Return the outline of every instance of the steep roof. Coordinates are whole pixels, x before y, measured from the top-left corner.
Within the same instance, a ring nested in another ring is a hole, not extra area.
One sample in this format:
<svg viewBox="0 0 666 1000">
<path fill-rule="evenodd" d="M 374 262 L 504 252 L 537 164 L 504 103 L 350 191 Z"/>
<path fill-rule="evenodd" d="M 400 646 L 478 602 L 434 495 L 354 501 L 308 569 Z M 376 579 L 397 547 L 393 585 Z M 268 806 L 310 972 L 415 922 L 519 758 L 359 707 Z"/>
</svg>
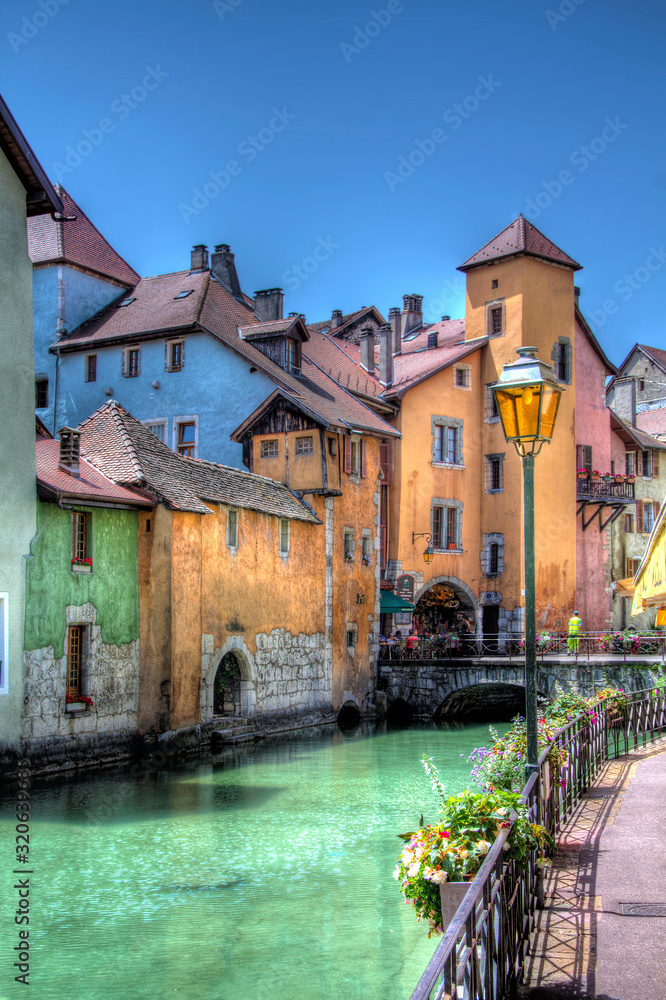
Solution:
<svg viewBox="0 0 666 1000">
<path fill-rule="evenodd" d="M 621 418 L 612 410 L 610 410 L 611 418 L 611 429 L 616 432 L 621 439 L 626 444 L 636 444 L 642 449 L 653 449 L 662 450 L 666 449 L 666 442 L 661 441 L 639 429 Z"/>
<path fill-rule="evenodd" d="M 37 215 L 28 220 L 28 251 L 33 264 L 61 262 L 84 268 L 127 287 L 135 285 L 140 277 L 110 245 L 61 185 L 55 185 L 62 202 L 64 219 L 54 220 L 51 215 Z"/>
<path fill-rule="evenodd" d="M 666 374 L 666 351 L 646 345 L 636 343 L 630 350 L 624 359 L 618 367 L 615 373 L 609 382 L 606 388 L 607 394 L 615 382 L 617 378 L 622 378 L 624 370 L 635 353 L 640 351 L 650 360 L 659 366 Z"/>
<path fill-rule="evenodd" d="M 662 435 L 666 435 L 666 407 L 659 407 L 640 411 L 636 415 L 636 420 L 638 428 L 643 432 L 652 436 Z"/>
<path fill-rule="evenodd" d="M 279 517 L 321 523 L 311 508 L 281 483 L 237 469 L 178 455 L 171 450 L 115 400 L 109 400 L 80 425 L 82 446 L 86 459 L 116 483 L 134 484 L 148 488 L 173 509 L 206 514 L 210 512 L 203 501 L 226 504 L 258 511 Z"/>
<path fill-rule="evenodd" d="M 0 99 L 0 146 L 26 191 L 26 214 L 29 218 L 44 212 L 62 213 L 63 209 L 61 201 L 29 144 L 1 96 Z"/>
<path fill-rule="evenodd" d="M 583 267 L 553 243 L 530 222 L 521 215 L 517 219 L 504 229 L 460 266 L 458 270 L 465 271 L 492 261 L 518 255 L 525 255 L 553 262 L 578 270 Z"/>
<path fill-rule="evenodd" d="M 311 333 L 327 333 L 331 336 L 337 338 L 342 336 L 347 328 L 365 316 L 372 317 L 378 324 L 383 324 L 385 321 L 381 313 L 373 306 L 366 307 L 364 306 L 359 309 L 348 314 L 342 316 L 341 321 L 337 327 L 333 328 L 332 323 L 332 319 L 307 324 L 308 328 Z"/>
<path fill-rule="evenodd" d="M 60 442 L 51 438 L 39 437 L 36 443 L 37 477 L 38 491 L 41 496 L 51 496 L 55 499 L 65 497 L 82 501 L 89 500 L 135 506 L 154 506 L 154 499 L 141 490 L 131 489 L 114 482 L 83 457 L 79 459 L 80 477 L 75 477 L 59 468 Z"/>
<path fill-rule="evenodd" d="M 587 322 L 578 305 L 576 303 L 575 308 L 575 318 L 586 337 L 606 369 L 606 374 L 614 376 L 618 373 L 617 367 L 609 360 Z"/>
</svg>

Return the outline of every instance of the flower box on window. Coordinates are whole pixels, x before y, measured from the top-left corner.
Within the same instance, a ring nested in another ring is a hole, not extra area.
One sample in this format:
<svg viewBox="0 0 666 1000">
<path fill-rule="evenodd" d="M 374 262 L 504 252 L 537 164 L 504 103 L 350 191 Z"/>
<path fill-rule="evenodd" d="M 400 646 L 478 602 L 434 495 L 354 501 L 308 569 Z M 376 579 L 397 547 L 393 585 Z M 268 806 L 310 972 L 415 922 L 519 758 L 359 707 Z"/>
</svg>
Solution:
<svg viewBox="0 0 666 1000">
<path fill-rule="evenodd" d="M 72 572 L 87 573 L 92 573 L 92 558 L 75 558 L 77 557 L 71 559 L 71 568 Z"/>
<path fill-rule="evenodd" d="M 345 562 L 348 563 L 353 563 L 354 561 L 354 553 L 348 552 L 350 553 L 346 553 L 345 558 Z"/>
<path fill-rule="evenodd" d="M 372 557 L 369 555 L 364 554 L 362 557 L 362 564 L 365 566 L 372 566 Z"/>
<path fill-rule="evenodd" d="M 93 707 L 93 700 L 90 696 L 67 695 L 65 708 L 66 712 L 75 714 L 87 711 Z"/>
</svg>

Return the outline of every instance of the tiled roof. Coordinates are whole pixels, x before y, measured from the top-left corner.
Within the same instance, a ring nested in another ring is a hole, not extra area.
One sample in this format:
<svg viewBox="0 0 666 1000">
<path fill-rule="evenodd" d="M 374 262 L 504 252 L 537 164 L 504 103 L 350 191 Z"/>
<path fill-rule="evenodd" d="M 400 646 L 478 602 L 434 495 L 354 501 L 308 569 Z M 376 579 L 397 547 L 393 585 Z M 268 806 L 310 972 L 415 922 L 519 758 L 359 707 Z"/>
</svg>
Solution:
<svg viewBox="0 0 666 1000">
<path fill-rule="evenodd" d="M 360 346 L 347 341 L 340 341 L 327 334 L 313 333 L 308 344 L 303 347 L 304 355 L 314 362 L 337 383 L 352 393 L 356 393 L 369 397 L 380 397 L 383 389 L 376 378 L 368 375 L 360 365 Z M 376 363 L 378 363 L 378 348 L 376 350 Z"/>
<path fill-rule="evenodd" d="M 333 337 L 340 337 L 344 332 L 346 327 L 352 324 L 367 314 L 371 313 L 375 314 L 374 318 L 380 323 L 384 323 L 384 318 L 374 306 L 366 307 L 365 306 L 360 309 L 343 315 L 341 322 L 334 330 L 332 326 L 332 318 L 324 321 L 306 324 L 311 334 L 318 333 L 327 333 Z"/>
<path fill-rule="evenodd" d="M 611 428 L 619 433 L 620 437 L 627 443 L 632 442 L 639 445 L 642 449 L 656 449 L 661 450 L 666 449 L 666 443 L 659 440 L 644 431 L 633 426 L 629 423 L 621 418 L 611 409 Z M 629 437 L 630 441 L 625 440 Z"/>
<path fill-rule="evenodd" d="M 82 447 L 88 460 L 115 482 L 145 486 L 175 509 L 206 514 L 209 510 L 203 501 L 219 503 L 255 510 L 279 517 L 320 523 L 312 509 L 281 483 L 230 467 L 183 457 L 173 452 L 115 400 L 109 400 L 80 425 Z"/>
<path fill-rule="evenodd" d="M 28 251 L 33 264 L 41 263 L 62 262 L 80 266 L 111 279 L 130 288 L 139 281 L 139 276 L 110 245 L 64 189 L 59 185 L 55 185 L 64 207 L 64 216 L 77 216 L 73 221 L 62 220 L 56 221 L 49 215 L 34 216 L 28 220 Z"/>
<path fill-rule="evenodd" d="M 654 436 L 666 435 L 666 406 L 637 412 L 636 419 L 638 428 L 645 433 Z"/>
<path fill-rule="evenodd" d="M 80 477 L 75 477 L 59 469 L 60 442 L 51 438 L 39 438 L 36 443 L 37 473 L 38 484 L 53 493 L 80 498 L 143 506 L 153 506 L 155 501 L 140 490 L 133 490 L 117 484 L 83 458 L 79 461 Z"/>
<path fill-rule="evenodd" d="M 666 351 L 661 349 L 656 348 L 640 344 L 635 345 L 647 354 L 654 359 L 656 363 L 666 370 Z"/>
<path fill-rule="evenodd" d="M 457 269 L 464 271 L 491 261 L 518 254 L 523 254 L 551 261 L 568 266 L 575 270 L 581 269 L 582 266 L 566 254 L 553 243 L 530 222 L 521 215 L 519 217 L 461 265 Z"/>
<path fill-rule="evenodd" d="M 30 217 L 45 212 L 62 212 L 63 207 L 57 193 L 52 186 L 42 167 L 2 97 L 0 97 L 0 145 L 11 167 L 26 191 L 26 215 Z"/>
</svg>

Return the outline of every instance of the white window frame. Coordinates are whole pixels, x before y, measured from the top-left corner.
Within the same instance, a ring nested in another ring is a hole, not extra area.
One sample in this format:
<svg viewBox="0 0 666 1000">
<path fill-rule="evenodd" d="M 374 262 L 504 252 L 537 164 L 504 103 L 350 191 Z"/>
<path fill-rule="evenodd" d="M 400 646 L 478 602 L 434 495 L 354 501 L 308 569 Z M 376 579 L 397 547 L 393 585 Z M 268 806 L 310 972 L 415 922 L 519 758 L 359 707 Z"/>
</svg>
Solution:
<svg viewBox="0 0 666 1000">
<path fill-rule="evenodd" d="M 239 512 L 238 508 L 232 507 L 226 507 L 226 544 L 229 549 L 236 550 L 239 546 Z M 232 519 L 230 516 L 231 513 L 235 514 L 235 538 L 232 537 L 232 533 L 230 529 Z"/>
<path fill-rule="evenodd" d="M 167 418 L 157 418 L 153 419 L 142 420 L 141 423 L 154 434 L 151 427 L 157 426 L 161 426 L 163 430 L 163 435 L 160 439 L 159 435 L 154 435 L 165 444 L 168 444 L 167 437 L 168 437 L 167 424 Z"/>
<path fill-rule="evenodd" d="M 301 435 L 296 437 L 295 442 L 295 452 L 296 456 L 310 456 L 314 454 L 314 437 L 313 433 L 308 435 Z M 310 442 L 310 450 L 299 450 L 299 444 L 304 441 Z"/>
<path fill-rule="evenodd" d="M 178 436 L 179 426 L 182 424 L 194 423 L 195 430 L 194 447 L 194 458 L 198 457 L 198 415 L 180 415 L 173 418 L 172 427 L 172 450 L 178 455 Z"/>
<path fill-rule="evenodd" d="M 655 517 L 654 514 L 654 502 L 647 500 L 643 502 L 643 529 L 645 533 L 651 533 L 654 526 Z M 649 516 L 646 516 L 648 511 L 649 509 Z"/>
<path fill-rule="evenodd" d="M 185 364 L 184 349 L 184 337 L 167 340 L 165 343 L 165 371 L 175 373 L 183 370 Z M 172 366 L 171 361 L 171 354 L 173 346 L 178 344 L 181 344 L 181 364 L 177 367 Z"/>
<path fill-rule="evenodd" d="M 360 437 L 352 435 L 350 446 L 350 462 L 351 466 L 350 475 L 360 477 L 361 471 L 361 466 L 362 442 Z"/>
<path fill-rule="evenodd" d="M 0 695 L 5 695 L 9 693 L 9 616 L 8 612 L 9 606 L 9 592 L 0 592 Z"/>
<path fill-rule="evenodd" d="M 463 551 L 462 544 L 462 516 L 464 507 L 464 503 L 460 500 L 448 498 L 432 498 L 431 502 L 430 521 L 430 529 L 434 539 L 434 507 L 445 508 L 441 528 L 440 547 L 434 550 L 438 552 L 446 552 L 450 554 L 460 553 Z M 446 519 L 447 515 L 445 510 L 452 507 L 455 511 L 455 549 L 448 549 L 448 544 L 446 541 L 446 527 L 447 529 Z"/>
<path fill-rule="evenodd" d="M 288 556 L 290 549 L 290 520 L 287 518 L 281 518 L 278 525 L 279 539 L 279 556 Z M 286 529 L 286 549 L 283 545 L 283 530 Z"/>
<path fill-rule="evenodd" d="M 260 459 L 268 458 L 279 457 L 279 442 L 278 438 L 272 438 L 268 439 L 265 439 L 260 442 Z M 267 446 L 275 444 L 275 453 L 268 453 Z"/>
</svg>

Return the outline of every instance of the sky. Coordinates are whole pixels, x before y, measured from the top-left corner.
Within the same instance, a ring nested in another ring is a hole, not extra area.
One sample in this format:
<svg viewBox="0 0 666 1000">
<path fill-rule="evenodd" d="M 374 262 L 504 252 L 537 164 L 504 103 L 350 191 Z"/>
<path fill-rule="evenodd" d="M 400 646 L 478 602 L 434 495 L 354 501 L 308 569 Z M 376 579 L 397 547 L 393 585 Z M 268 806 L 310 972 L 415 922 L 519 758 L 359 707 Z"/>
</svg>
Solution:
<svg viewBox="0 0 666 1000">
<path fill-rule="evenodd" d="M 285 310 L 304 313 L 310 323 L 374 303 L 384 315 L 408 293 L 422 294 L 425 319 L 464 315 L 464 276 L 455 268 L 522 213 L 577 262 L 582 309 L 609 358 L 618 365 L 636 341 L 664 348 L 663 295 L 666 261 L 665 7 L 655 0 L 632 5 L 623 0 L 472 0 L 455 4 L 431 0 L 183 0 L 4 0 L 0 10 L 0 91 L 50 178 L 59 180 L 112 245 L 142 276 L 188 269 L 192 244 L 230 244 L 245 292 L 279 286 L 285 289 Z"/>
</svg>

